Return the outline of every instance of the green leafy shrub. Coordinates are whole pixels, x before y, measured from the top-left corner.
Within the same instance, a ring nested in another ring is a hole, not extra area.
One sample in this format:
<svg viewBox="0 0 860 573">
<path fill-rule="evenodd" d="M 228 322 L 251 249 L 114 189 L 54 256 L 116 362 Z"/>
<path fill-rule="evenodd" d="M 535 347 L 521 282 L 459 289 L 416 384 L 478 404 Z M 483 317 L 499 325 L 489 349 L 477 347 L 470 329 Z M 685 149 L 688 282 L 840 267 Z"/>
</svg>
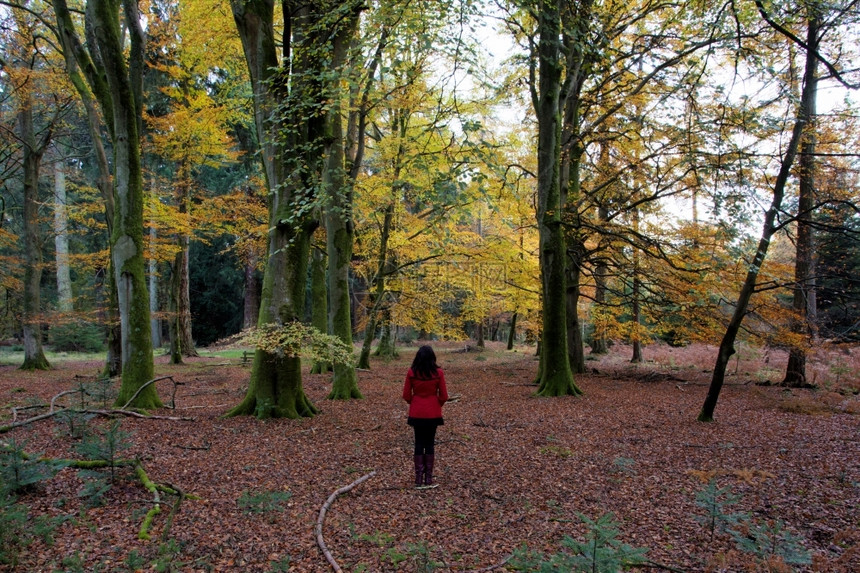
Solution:
<svg viewBox="0 0 860 573">
<path fill-rule="evenodd" d="M 99 325 L 84 321 L 75 321 L 52 327 L 49 333 L 49 340 L 52 347 L 55 351 L 66 352 L 86 352 L 91 353 L 102 352 L 105 347 L 105 336 L 104 331 Z"/>
</svg>

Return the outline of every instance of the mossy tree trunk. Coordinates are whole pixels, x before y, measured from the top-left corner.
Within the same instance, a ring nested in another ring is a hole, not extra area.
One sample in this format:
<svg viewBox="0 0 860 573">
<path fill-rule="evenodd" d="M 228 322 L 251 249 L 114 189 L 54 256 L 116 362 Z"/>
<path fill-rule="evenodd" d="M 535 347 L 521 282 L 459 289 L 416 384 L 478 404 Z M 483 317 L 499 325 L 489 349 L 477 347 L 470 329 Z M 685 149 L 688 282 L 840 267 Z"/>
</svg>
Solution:
<svg viewBox="0 0 860 573">
<path fill-rule="evenodd" d="M 112 118 L 111 132 L 114 151 L 114 222 L 111 238 L 111 257 L 116 285 L 120 320 L 122 384 L 117 399 L 117 405 L 124 405 L 137 393 L 131 406 L 147 409 L 162 406 L 154 385 L 150 385 L 138 393 L 139 389 L 153 378 L 154 372 L 148 292 L 146 286 L 143 208 L 144 199 L 139 136 L 141 126 L 143 59 L 145 39 L 136 2 L 125 0 L 122 4 L 109 0 L 89 0 L 86 14 L 91 17 L 102 70 L 107 81 L 106 94 L 99 97 L 104 109 L 109 106 Z M 122 7 L 125 31 L 130 40 L 128 64 L 120 28 L 120 11 Z"/>
<path fill-rule="evenodd" d="M 328 332 L 351 346 L 353 342 L 352 337 L 351 302 L 349 288 L 349 273 L 351 265 L 354 238 L 353 203 L 353 181 L 346 171 L 344 146 L 345 142 L 341 107 L 342 91 L 336 81 L 331 94 L 331 108 L 328 113 L 326 132 L 328 141 L 323 179 L 323 189 L 327 196 L 324 207 L 328 258 Z M 360 399 L 362 395 L 358 388 L 355 364 L 334 363 L 332 388 L 328 399 Z M 352 12 L 352 19 L 343 23 L 333 40 L 332 58 L 330 64 L 339 73 L 346 61 L 348 51 L 354 37 L 358 21 L 358 12 Z"/>
<path fill-rule="evenodd" d="M 328 294 L 326 281 L 327 271 L 327 261 L 325 252 L 320 248 L 312 247 L 310 264 L 311 296 L 311 324 L 321 332 L 327 332 L 328 312 Z M 311 368 L 311 374 L 321 374 L 332 370 L 332 366 L 329 362 L 321 361 L 315 361 Z"/>
<path fill-rule="evenodd" d="M 50 364 L 45 356 L 42 344 L 41 323 L 41 299 L 40 294 L 42 270 L 43 264 L 38 210 L 40 203 L 38 195 L 41 159 L 50 139 L 50 134 L 43 135 L 42 141 L 37 140 L 33 118 L 33 103 L 28 86 L 20 86 L 16 91 L 18 99 L 18 114 L 19 136 L 23 150 L 22 170 L 23 174 L 24 206 L 24 251 L 23 314 L 22 318 L 24 355 L 22 370 L 50 370 Z"/>
<path fill-rule="evenodd" d="M 285 324 L 303 318 L 311 233 L 317 225 L 312 207 L 318 199 L 315 193 L 323 163 L 327 96 L 323 89 L 323 76 L 331 71 L 327 63 L 331 54 L 331 40 L 345 24 L 344 18 L 359 8 L 359 4 L 317 0 L 297 5 L 285 4 L 283 38 L 275 38 L 274 2 L 267 0 L 231 0 L 231 6 L 249 70 L 253 94 L 255 123 L 269 198 L 269 219 L 268 258 L 264 276 L 258 325 Z M 282 356 L 257 349 L 248 390 L 244 400 L 226 415 L 255 415 L 259 418 L 313 416 L 317 411 L 304 394 L 299 357 Z M 278 45 L 283 47 L 282 57 L 278 53 Z"/>
<path fill-rule="evenodd" d="M 105 79 L 98 71 L 93 60 L 78 38 L 65 0 L 57 0 L 53 3 L 58 25 L 57 29 L 66 65 L 66 70 L 86 111 L 87 127 L 90 137 L 94 159 L 99 169 L 96 184 L 104 203 L 106 224 L 109 237 L 113 235 L 115 208 L 113 182 L 110 166 L 102 139 L 102 123 L 108 124 L 108 132 L 112 133 L 112 114 L 108 91 Z M 109 378 L 121 375 L 122 351 L 117 289 L 112 263 L 110 261 L 107 276 L 107 310 L 106 327 L 107 351 L 103 374 Z M 103 115 L 99 114 L 98 106 L 102 107 Z"/>
<path fill-rule="evenodd" d="M 538 194 L 537 217 L 542 295 L 541 373 L 538 394 L 545 396 L 575 395 L 581 393 L 575 385 L 568 358 L 566 314 L 566 254 L 564 232 L 562 224 L 562 193 L 560 179 L 562 110 L 560 93 L 563 66 L 561 51 L 561 20 L 559 3 L 552 1 L 541 1 L 538 13 L 538 68 L 539 86 L 532 86 L 534 105 L 538 120 Z"/>
<path fill-rule="evenodd" d="M 379 343 L 373 355 L 386 359 L 395 358 L 399 355 L 396 347 L 395 338 L 392 331 L 393 327 L 392 325 L 390 308 L 385 307 L 381 312 L 380 331 Z"/>
<path fill-rule="evenodd" d="M 710 422 L 714 420 L 714 412 L 725 377 L 728 362 L 735 351 L 734 344 L 742 322 L 746 314 L 750 300 L 755 291 L 757 277 L 765 260 L 771 239 L 777 230 L 776 219 L 781 208 L 787 182 L 804 132 L 813 118 L 817 61 L 815 54 L 820 40 L 819 36 L 820 20 L 816 15 L 809 15 L 807 22 L 807 50 L 802 92 L 790 140 L 782 159 L 780 170 L 774 183 L 772 201 L 765 215 L 760 240 L 738 297 L 734 311 L 720 344 L 712 378 L 707 395 L 697 419 L 703 422 Z"/>
</svg>

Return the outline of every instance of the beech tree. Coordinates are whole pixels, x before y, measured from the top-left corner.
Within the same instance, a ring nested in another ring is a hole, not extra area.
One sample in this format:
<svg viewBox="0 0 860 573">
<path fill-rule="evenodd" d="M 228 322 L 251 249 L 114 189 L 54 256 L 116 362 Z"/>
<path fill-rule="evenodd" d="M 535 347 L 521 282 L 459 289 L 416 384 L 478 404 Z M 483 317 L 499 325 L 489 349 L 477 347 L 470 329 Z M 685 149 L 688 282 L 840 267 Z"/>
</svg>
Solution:
<svg viewBox="0 0 860 573">
<path fill-rule="evenodd" d="M 269 201 L 268 260 L 265 269 L 258 327 L 269 325 L 285 325 L 303 319 L 310 237 L 317 224 L 313 211 L 317 202 L 327 123 L 325 73 L 331 70 L 332 39 L 350 29 L 361 8 L 358 2 L 341 3 L 323 0 L 309 3 L 283 2 L 283 37 L 275 38 L 275 5 L 271 0 L 232 0 L 231 6 L 249 71 L 254 101 L 254 116 Z M 253 414 L 260 418 L 313 416 L 317 410 L 306 397 L 302 387 L 301 360 L 298 356 L 281 355 L 258 348 L 255 353 L 249 388 L 245 399 L 227 415 Z"/>
<path fill-rule="evenodd" d="M 154 372 L 149 304 L 146 282 L 143 207 L 144 200 L 139 137 L 142 127 L 142 80 L 144 61 L 145 33 L 142 27 L 137 3 L 133 1 L 91 0 L 86 5 L 87 30 L 93 31 L 86 45 L 82 42 L 66 0 L 55 0 L 53 4 L 57 20 L 57 27 L 64 53 L 72 54 L 101 110 L 109 132 L 114 152 L 113 173 L 114 216 L 111 232 L 111 265 L 116 288 L 120 325 L 122 383 L 117 400 L 117 404 L 124 405 L 134 397 L 132 406 L 142 408 L 160 407 L 161 403 L 154 384 L 144 387 L 153 377 Z M 121 17 L 130 42 L 127 61 L 120 22 Z"/>
<path fill-rule="evenodd" d="M 63 87 L 56 75 L 56 68 L 50 61 L 50 46 L 46 46 L 37 30 L 37 21 L 30 13 L 19 7 L 11 7 L 11 22 L 4 42 L 6 54 L 0 57 L 0 68 L 15 100 L 17 127 L 16 133 L 21 152 L 21 176 L 23 191 L 23 236 L 24 266 L 22 324 L 24 348 L 24 361 L 20 369 L 31 370 L 50 368 L 42 347 L 42 334 L 43 312 L 41 306 L 41 281 L 43 265 L 42 246 L 46 238 L 41 229 L 39 209 L 43 201 L 39 195 L 42 161 L 53 139 L 58 122 L 69 106 L 69 100 L 62 92 Z"/>
</svg>

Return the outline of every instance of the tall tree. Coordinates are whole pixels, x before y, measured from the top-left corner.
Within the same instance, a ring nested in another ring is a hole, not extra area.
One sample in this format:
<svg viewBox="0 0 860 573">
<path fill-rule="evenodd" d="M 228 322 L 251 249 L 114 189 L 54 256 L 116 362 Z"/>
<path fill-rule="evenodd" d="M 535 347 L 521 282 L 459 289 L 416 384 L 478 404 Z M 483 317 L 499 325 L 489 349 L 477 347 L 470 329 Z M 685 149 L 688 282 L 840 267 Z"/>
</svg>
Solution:
<svg viewBox="0 0 860 573">
<path fill-rule="evenodd" d="M 325 74 L 330 71 L 332 40 L 360 8 L 359 2 L 342 3 L 325 0 L 301 3 L 289 1 L 283 3 L 283 37 L 276 39 L 274 2 L 270 0 L 231 0 L 231 6 L 249 70 L 253 94 L 255 123 L 269 200 L 268 262 L 265 269 L 258 326 L 290 324 L 303 318 L 311 233 L 318 224 L 313 214 L 316 205 L 326 132 Z M 244 400 L 227 415 L 255 415 L 260 418 L 313 416 L 317 411 L 302 390 L 301 358 L 256 349 L 248 391 Z"/>
<path fill-rule="evenodd" d="M 60 91 L 51 89 L 46 80 L 50 72 L 45 56 L 41 51 L 39 33 L 35 30 L 36 23 L 27 10 L 13 6 L 11 13 L 13 36 L 7 44 L 7 56 L 0 57 L 0 67 L 4 72 L 16 101 L 17 139 L 20 145 L 23 195 L 23 231 L 24 265 L 22 329 L 24 346 L 24 359 L 21 370 L 50 369 L 42 345 L 41 279 L 43 266 L 42 245 L 44 239 L 39 219 L 39 208 L 42 203 L 39 194 L 42 159 L 52 140 L 58 119 L 68 103 L 56 94 L 52 112 L 47 112 L 40 100 Z"/>
<path fill-rule="evenodd" d="M 746 315 L 750 300 L 756 289 L 757 278 L 764 262 L 773 236 L 778 229 L 777 216 L 781 209 L 792 166 L 804 132 L 813 118 L 817 61 L 816 52 L 819 40 L 820 20 L 816 14 L 809 13 L 807 23 L 805 66 L 800 100 L 796 113 L 789 143 L 782 157 L 778 174 L 773 185 L 771 203 L 765 214 L 758 246 L 749 264 L 746 276 L 734 306 L 734 310 L 720 344 L 714 370 L 706 399 L 698 416 L 698 420 L 704 422 L 714 421 L 713 415 L 724 380 L 728 361 L 735 351 L 734 345 L 742 322 Z"/>
<path fill-rule="evenodd" d="M 566 312 L 566 297 L 567 289 L 566 260 L 567 252 L 562 219 L 564 200 L 561 185 L 561 150 L 562 116 L 565 104 L 561 92 L 564 64 L 562 53 L 562 1 L 540 0 L 535 7 L 539 39 L 537 50 L 537 85 L 532 85 L 532 98 L 538 124 L 537 222 L 540 240 L 540 259 L 543 326 L 541 336 L 541 374 L 538 393 L 547 396 L 576 395 L 581 393 L 574 381 L 568 355 L 568 338 Z"/>
<path fill-rule="evenodd" d="M 114 157 L 114 178 L 113 185 L 114 213 L 111 240 L 111 264 L 116 287 L 120 324 L 122 384 L 116 403 L 123 405 L 133 399 L 132 405 L 141 408 L 153 408 L 162 406 L 154 384 L 146 385 L 153 377 L 154 370 L 148 293 L 146 288 L 143 208 L 144 200 L 139 135 L 142 128 L 142 81 L 144 62 L 145 36 L 137 4 L 134 0 L 89 0 L 86 6 L 87 31 L 92 31 L 86 47 L 81 41 L 66 0 L 55 0 L 53 4 L 63 48 L 74 56 L 102 110 L 113 145 Z M 123 40 L 123 30 L 128 34 L 129 44 L 127 53 Z"/>
</svg>

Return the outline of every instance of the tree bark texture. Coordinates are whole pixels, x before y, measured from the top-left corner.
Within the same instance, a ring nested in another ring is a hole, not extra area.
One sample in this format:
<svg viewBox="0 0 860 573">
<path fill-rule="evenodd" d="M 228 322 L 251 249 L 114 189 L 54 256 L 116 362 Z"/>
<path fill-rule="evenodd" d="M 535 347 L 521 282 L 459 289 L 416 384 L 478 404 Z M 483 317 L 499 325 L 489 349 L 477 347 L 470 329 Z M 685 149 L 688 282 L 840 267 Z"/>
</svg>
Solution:
<svg viewBox="0 0 860 573">
<path fill-rule="evenodd" d="M 817 310 L 816 298 L 815 263 L 815 246 L 814 227 L 812 223 L 815 200 L 815 166 L 816 128 L 815 124 L 817 92 L 817 58 L 813 58 L 811 65 L 813 69 L 806 77 L 810 94 L 808 114 L 809 121 L 803 133 L 800 146 L 801 152 L 799 160 L 799 187 L 795 268 L 795 282 L 793 291 L 793 308 L 795 315 L 791 323 L 792 332 L 803 339 L 802 345 L 791 345 L 784 379 L 780 384 L 789 387 L 801 387 L 810 386 L 806 375 L 807 345 L 814 339 Z M 817 39 L 813 49 L 817 49 Z"/>
<path fill-rule="evenodd" d="M 38 218 L 39 199 L 38 194 L 41 159 L 48 141 L 37 142 L 33 117 L 33 103 L 31 99 L 28 86 L 21 86 L 17 91 L 19 108 L 18 113 L 19 135 L 23 149 L 22 163 L 24 200 L 24 254 L 23 333 L 24 361 L 20 368 L 24 370 L 46 370 L 50 368 L 42 347 L 41 324 L 41 306 L 40 287 L 43 263 Z"/>
<path fill-rule="evenodd" d="M 314 193 L 322 166 L 325 118 L 320 111 L 325 108 L 325 95 L 321 88 L 324 59 L 319 51 L 328 52 L 330 39 L 344 8 L 343 4 L 319 1 L 300 4 L 284 3 L 283 39 L 275 39 L 274 2 L 270 0 L 231 0 L 231 6 L 249 70 L 253 94 L 255 122 L 268 192 L 269 216 L 268 258 L 264 276 L 258 325 L 284 324 L 303 319 L 310 238 L 317 223 L 308 207 L 316 201 Z M 255 354 L 248 391 L 244 400 L 227 415 L 255 415 L 260 418 L 312 416 L 317 412 L 302 390 L 301 358 L 279 355 L 258 349 Z M 277 45 L 280 41 L 284 51 L 283 61 L 279 60 Z"/>
<path fill-rule="evenodd" d="M 581 392 L 575 385 L 568 358 L 566 318 L 566 297 L 565 240 L 562 225 L 562 211 L 560 177 L 561 145 L 561 113 L 560 100 L 562 68 L 560 35 L 561 25 L 559 2 L 543 0 L 539 3 L 538 28 L 540 37 L 538 47 L 539 85 L 534 100 L 538 122 L 538 201 L 537 216 L 543 309 L 542 314 L 543 329 L 542 333 L 541 372 L 538 394 L 546 396 L 576 395 Z"/>
<path fill-rule="evenodd" d="M 782 160 L 780 169 L 774 184 L 772 202 L 765 215 L 760 241 L 739 294 L 734 311 L 720 344 L 712 378 L 705 401 L 697 419 L 703 422 L 713 421 L 713 416 L 720 392 L 724 382 L 727 365 L 735 351 L 734 344 L 742 322 L 755 289 L 757 277 L 763 264 L 773 235 L 776 231 L 776 217 L 781 207 L 785 192 L 785 188 L 803 134 L 811 120 L 815 94 L 816 56 L 807 50 L 805 68 L 801 98 L 789 143 Z M 807 46 L 817 46 L 819 23 L 817 19 L 813 18 L 808 21 L 807 38 Z"/>
<path fill-rule="evenodd" d="M 87 5 L 87 15 L 91 20 L 98 49 L 99 60 L 107 83 L 107 92 L 99 98 L 109 103 L 112 119 L 111 133 L 114 151 L 114 221 L 111 238 L 111 257 L 116 285 L 120 319 L 122 383 L 116 404 L 124 404 L 137 393 L 132 407 L 150 409 L 162 406 L 154 385 L 150 385 L 141 392 L 136 392 L 153 377 L 154 372 L 148 292 L 146 288 L 143 208 L 144 200 L 139 135 L 141 124 L 141 91 L 143 67 L 144 38 L 136 3 L 132 0 L 125 0 L 122 4 L 109 0 L 90 0 Z M 120 28 L 120 6 L 130 41 L 130 56 L 127 64 Z"/>
<path fill-rule="evenodd" d="M 54 215 L 55 251 L 58 310 L 67 314 L 73 310 L 73 299 L 69 257 L 68 226 L 67 200 L 65 174 L 63 159 L 58 157 L 54 164 Z"/>
<path fill-rule="evenodd" d="M 310 268 L 311 292 L 311 324 L 321 332 L 328 332 L 328 300 L 327 277 L 327 258 L 325 252 L 320 248 L 313 247 L 311 255 Z M 321 374 L 332 370 L 332 365 L 325 361 L 316 361 L 311 368 L 311 374 Z"/>
<path fill-rule="evenodd" d="M 339 82 L 335 81 L 330 87 L 332 104 L 327 116 L 326 134 L 328 141 L 323 179 L 323 189 L 327 196 L 324 210 L 327 242 L 328 268 L 328 331 L 352 347 L 352 333 L 351 300 L 349 289 L 349 272 L 351 267 L 354 237 L 353 204 L 353 180 L 346 171 L 342 103 L 343 94 Z M 355 365 L 334 363 L 332 388 L 327 399 L 359 399 L 363 397 L 358 387 Z M 336 71 L 342 70 L 358 25 L 358 12 L 351 12 L 350 18 L 341 23 L 333 41 L 330 66 Z"/>
</svg>

